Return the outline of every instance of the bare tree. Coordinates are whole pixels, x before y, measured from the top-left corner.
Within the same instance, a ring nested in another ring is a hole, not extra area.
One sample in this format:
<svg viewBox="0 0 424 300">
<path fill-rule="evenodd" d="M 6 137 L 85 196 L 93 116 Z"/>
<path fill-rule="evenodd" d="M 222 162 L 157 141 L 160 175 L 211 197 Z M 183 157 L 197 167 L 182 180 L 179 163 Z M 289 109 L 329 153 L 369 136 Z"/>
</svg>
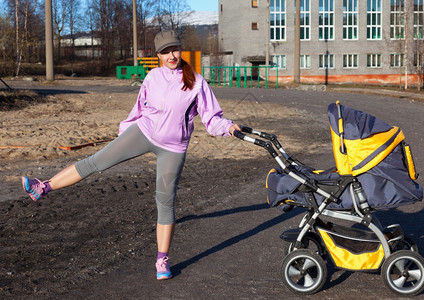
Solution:
<svg viewBox="0 0 424 300">
<path fill-rule="evenodd" d="M 115 3 L 116 6 L 114 16 L 114 21 L 116 33 L 117 40 L 120 52 L 120 59 L 123 59 L 125 65 L 129 55 L 132 44 L 132 4 L 127 0 L 122 0 Z"/>
<path fill-rule="evenodd" d="M 69 18 L 69 2 L 65 0 L 52 0 L 53 19 L 54 35 L 56 40 L 57 46 L 57 60 L 60 61 L 61 59 L 61 46 L 62 34 L 68 22 Z"/>
<path fill-rule="evenodd" d="M 35 39 L 34 34 L 36 27 L 31 25 L 37 25 L 34 21 L 36 18 L 36 14 L 38 6 L 38 0 L 9 0 L 7 3 L 10 15 L 13 15 L 14 25 L 14 38 L 11 40 L 14 40 L 15 64 L 15 68 L 14 72 L 17 77 L 20 73 L 21 64 L 24 57 L 28 62 L 30 59 L 30 48 L 33 47 L 33 42 Z"/>
<path fill-rule="evenodd" d="M 71 48 L 72 71 L 73 74 L 73 64 L 75 52 L 75 29 L 78 28 L 79 22 L 78 23 L 80 12 L 79 14 L 80 0 L 68 0 L 69 2 L 69 30 L 72 43 Z"/>
<path fill-rule="evenodd" d="M 91 57 L 94 58 L 94 36 L 97 24 L 98 24 L 98 15 L 96 14 L 96 10 L 97 4 L 96 0 L 92 0 L 88 3 L 88 7 L 85 14 L 88 20 L 88 28 L 90 33 L 91 41 Z"/>
<path fill-rule="evenodd" d="M 180 33 L 181 28 L 185 21 L 191 14 L 190 10 L 190 6 L 188 5 L 186 0 L 160 0 L 158 7 L 158 13 L 157 20 L 160 27 L 163 31 L 164 30 L 170 29 Z"/>
<path fill-rule="evenodd" d="M 15 37 L 16 57 L 16 64 L 15 75 L 18 76 L 19 74 L 20 67 L 21 63 L 21 45 L 19 39 L 20 35 L 19 28 L 20 27 L 19 24 L 20 23 L 18 9 L 19 11 L 19 0 L 15 0 Z"/>
<path fill-rule="evenodd" d="M 142 44 L 141 49 L 143 49 L 144 55 L 146 55 L 148 48 L 148 32 L 149 28 L 148 19 L 152 17 L 156 9 L 157 12 L 157 10 L 156 6 L 158 5 L 158 1 L 152 0 L 138 0 L 137 3 L 137 17 L 139 25 L 138 28 L 142 35 L 142 40 L 141 38 Z"/>
</svg>

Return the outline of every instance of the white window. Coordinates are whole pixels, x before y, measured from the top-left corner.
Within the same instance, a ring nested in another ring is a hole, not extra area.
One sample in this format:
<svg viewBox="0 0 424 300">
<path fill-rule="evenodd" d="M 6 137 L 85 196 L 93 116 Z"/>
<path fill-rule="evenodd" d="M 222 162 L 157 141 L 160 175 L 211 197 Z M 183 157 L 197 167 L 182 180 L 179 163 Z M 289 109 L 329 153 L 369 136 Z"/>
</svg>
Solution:
<svg viewBox="0 0 424 300">
<path fill-rule="evenodd" d="M 343 68 L 358 68 L 358 55 L 356 54 L 344 54 L 343 57 Z"/>
<path fill-rule="evenodd" d="M 319 55 L 319 68 L 322 69 L 333 69 L 334 67 L 334 55 L 332 54 L 321 54 L 323 55 Z"/>
<path fill-rule="evenodd" d="M 280 69 L 286 69 L 286 55 L 273 55 L 272 58 L 273 65 L 279 66 L 277 67 Z"/>
<path fill-rule="evenodd" d="M 310 40 L 310 32 L 311 28 L 310 19 L 310 1 L 312 0 L 299 0 L 301 1 L 300 10 L 300 39 L 303 40 Z M 294 8 L 295 10 L 296 13 L 296 4 Z"/>
<path fill-rule="evenodd" d="M 390 66 L 393 67 L 397 67 L 404 66 L 404 54 L 391 54 L 390 57 Z"/>
<path fill-rule="evenodd" d="M 380 68 L 381 66 L 381 54 L 368 54 L 367 57 L 367 67 L 370 68 Z"/>
<path fill-rule="evenodd" d="M 419 55 L 415 54 L 414 55 L 414 66 L 417 67 L 423 67 L 423 61 L 424 55 L 422 54 Z"/>
<path fill-rule="evenodd" d="M 322 40 L 333 40 L 334 38 L 334 0 L 319 0 L 319 39 Z"/>
<path fill-rule="evenodd" d="M 404 23 L 405 25 L 404 12 L 405 8 L 404 4 L 404 0 L 391 0 L 390 24 L 390 35 L 391 39 L 404 39 L 405 29 Z"/>
<path fill-rule="evenodd" d="M 414 11 L 414 39 L 420 39 L 420 40 L 424 39 L 423 32 L 424 12 L 424 0 L 415 0 Z"/>
<path fill-rule="evenodd" d="M 282 41 L 286 40 L 286 5 L 285 0 L 270 0 L 270 37 L 271 41 Z"/>
<path fill-rule="evenodd" d="M 382 38 L 382 11 L 381 0 L 367 0 L 367 39 L 372 40 L 381 40 Z"/>
<path fill-rule="evenodd" d="M 311 62 L 310 55 L 300 55 L 300 68 L 303 69 L 310 69 L 311 67 Z"/>
<path fill-rule="evenodd" d="M 357 40 L 358 38 L 358 0 L 343 0 L 343 39 L 348 40 Z"/>
</svg>

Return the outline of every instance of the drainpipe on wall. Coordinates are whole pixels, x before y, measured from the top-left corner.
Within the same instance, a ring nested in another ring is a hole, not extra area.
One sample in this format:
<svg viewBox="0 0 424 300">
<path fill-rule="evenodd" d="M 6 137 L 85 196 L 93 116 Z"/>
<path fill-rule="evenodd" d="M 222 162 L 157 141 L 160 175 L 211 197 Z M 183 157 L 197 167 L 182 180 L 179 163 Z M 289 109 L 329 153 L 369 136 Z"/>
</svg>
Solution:
<svg viewBox="0 0 424 300">
<path fill-rule="evenodd" d="M 270 0 L 267 0 L 267 7 L 266 28 L 267 32 L 265 36 L 266 36 L 266 41 L 265 45 L 266 47 L 265 60 L 265 64 L 268 68 L 269 64 L 269 63 L 270 49 L 269 51 L 270 43 L 270 35 L 269 37 L 270 31 L 270 23 L 269 16 L 270 18 L 270 13 L 269 6 L 270 8 L 269 1 Z"/>
<path fill-rule="evenodd" d="M 295 38 L 294 59 L 294 82 L 296 83 L 300 83 L 300 4 L 301 0 L 296 0 L 296 7 L 295 28 Z"/>
</svg>

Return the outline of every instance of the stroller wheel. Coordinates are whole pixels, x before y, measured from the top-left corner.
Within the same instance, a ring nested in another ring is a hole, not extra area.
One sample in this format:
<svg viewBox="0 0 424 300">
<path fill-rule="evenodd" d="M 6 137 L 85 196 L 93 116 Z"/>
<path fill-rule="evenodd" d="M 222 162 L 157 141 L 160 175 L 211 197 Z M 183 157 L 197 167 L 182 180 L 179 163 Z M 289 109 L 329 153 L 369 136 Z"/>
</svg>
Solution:
<svg viewBox="0 0 424 300">
<path fill-rule="evenodd" d="M 283 260 L 281 270 L 281 275 L 284 285 L 291 291 L 298 294 L 313 294 L 319 291 L 325 283 L 327 278 L 327 268 L 323 259 L 318 255 L 307 249 L 301 249 L 290 252 Z"/>
<path fill-rule="evenodd" d="M 394 242 L 392 252 L 396 252 L 402 250 L 410 250 L 414 252 L 419 252 L 419 250 L 417 244 L 410 238 L 406 236 L 404 236 L 403 239 Z"/>
<path fill-rule="evenodd" d="M 320 256 L 323 257 L 325 253 L 325 251 L 322 245 L 320 237 L 315 233 L 313 232 L 308 232 L 303 238 L 301 244 L 301 248 L 308 249 Z M 290 253 L 294 250 L 295 244 L 295 242 L 288 242 L 290 243 L 286 243 L 285 249 L 285 253 L 286 255 Z"/>
<path fill-rule="evenodd" d="M 381 274 L 383 281 L 390 290 L 402 295 L 416 295 L 422 292 L 424 288 L 424 258 L 416 252 L 409 250 L 401 250 L 394 253 L 387 258 L 383 264 Z"/>
</svg>

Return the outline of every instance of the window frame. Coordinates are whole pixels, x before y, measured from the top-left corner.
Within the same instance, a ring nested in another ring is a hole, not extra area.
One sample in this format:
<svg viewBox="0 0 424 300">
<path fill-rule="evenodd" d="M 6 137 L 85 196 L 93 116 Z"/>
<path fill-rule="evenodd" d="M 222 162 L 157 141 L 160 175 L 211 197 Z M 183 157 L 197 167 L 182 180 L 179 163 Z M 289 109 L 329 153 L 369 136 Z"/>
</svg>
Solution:
<svg viewBox="0 0 424 300">
<path fill-rule="evenodd" d="M 311 40 L 311 0 L 299 0 L 301 1 L 300 10 L 300 39 L 303 40 Z M 296 16 L 296 1 L 294 1 L 294 22 L 295 24 Z"/>
<path fill-rule="evenodd" d="M 368 0 L 367 3 L 367 40 L 382 40 L 382 0 Z M 371 3 L 371 8 L 370 6 Z"/>
<path fill-rule="evenodd" d="M 307 54 L 301 54 L 300 57 L 300 69 L 311 69 L 311 55 Z"/>
<path fill-rule="evenodd" d="M 423 40 L 424 38 L 424 0 L 414 0 L 418 2 L 416 5 L 414 1 L 414 40 Z"/>
<path fill-rule="evenodd" d="M 271 60 L 274 66 L 275 65 L 276 65 L 278 69 L 282 70 L 286 70 L 287 68 L 287 55 L 285 54 L 275 54 L 271 55 Z"/>
<path fill-rule="evenodd" d="M 367 54 L 367 68 L 374 69 L 378 68 L 382 68 L 382 56 L 381 54 L 377 54 L 373 53 L 375 54 Z M 372 63 L 370 66 L 370 57 L 372 59 Z"/>
<path fill-rule="evenodd" d="M 334 20 L 335 14 L 335 0 L 319 0 L 319 13 L 318 36 L 320 41 L 329 40 L 334 40 L 335 32 L 335 18 Z"/>
<path fill-rule="evenodd" d="M 270 41 L 286 41 L 286 0 L 270 0 L 270 8 L 269 6 L 270 20 L 269 26 L 270 34 Z"/>
<path fill-rule="evenodd" d="M 319 69 L 335 69 L 335 55 L 333 54 L 320 54 L 319 57 Z"/>
<path fill-rule="evenodd" d="M 359 55 L 357 54 L 343 54 L 343 68 L 346 69 L 357 69 L 359 66 Z M 346 63 L 347 61 L 347 65 Z"/>
<path fill-rule="evenodd" d="M 343 40 L 358 40 L 358 0 L 343 0 Z"/>
<path fill-rule="evenodd" d="M 405 58 L 405 57 L 403 53 L 394 53 L 390 54 L 390 67 L 393 68 L 397 68 L 402 67 L 404 66 Z"/>
<path fill-rule="evenodd" d="M 404 40 L 405 38 L 405 4 L 404 0 L 390 0 L 390 39 L 393 40 Z"/>
</svg>

